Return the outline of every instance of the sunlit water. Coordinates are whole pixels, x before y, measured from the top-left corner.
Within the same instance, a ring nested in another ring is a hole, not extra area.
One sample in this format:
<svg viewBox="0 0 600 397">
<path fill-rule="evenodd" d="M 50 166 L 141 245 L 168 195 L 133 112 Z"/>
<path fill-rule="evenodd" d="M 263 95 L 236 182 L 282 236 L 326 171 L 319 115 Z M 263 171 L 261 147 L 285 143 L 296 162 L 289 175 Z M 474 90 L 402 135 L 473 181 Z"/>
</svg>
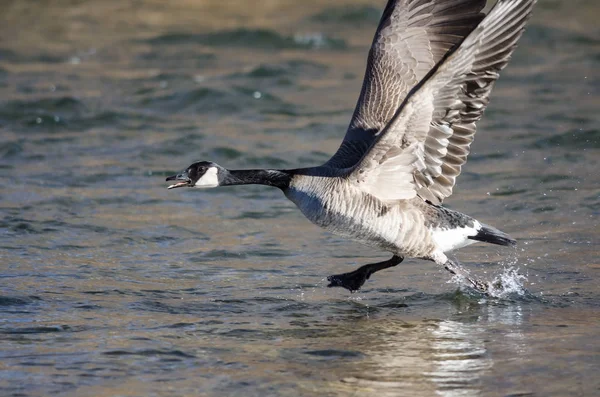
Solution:
<svg viewBox="0 0 600 397">
<path fill-rule="evenodd" d="M 456 256 L 469 270 L 493 284 L 493 297 L 480 296 L 431 263 L 413 260 L 373 276 L 358 295 L 326 287 L 326 277 L 388 256 L 348 242 L 313 227 L 276 189 L 250 186 L 201 191 L 189 189 L 167 191 L 164 178 L 198 159 L 212 160 L 230 168 L 306 166 L 324 162 L 341 141 L 359 91 L 367 50 L 385 1 L 274 1 L 249 3 L 240 1 L 66 1 L 10 2 L 0 12 L 0 396 L 90 395 L 149 396 L 219 395 L 236 396 L 590 396 L 600 394 L 598 252 L 600 196 L 600 49 L 597 1 L 542 0 L 517 52 L 495 89 L 468 162 L 448 205 L 504 230 L 520 241 L 517 250 L 481 244 L 462 249 Z"/>
</svg>

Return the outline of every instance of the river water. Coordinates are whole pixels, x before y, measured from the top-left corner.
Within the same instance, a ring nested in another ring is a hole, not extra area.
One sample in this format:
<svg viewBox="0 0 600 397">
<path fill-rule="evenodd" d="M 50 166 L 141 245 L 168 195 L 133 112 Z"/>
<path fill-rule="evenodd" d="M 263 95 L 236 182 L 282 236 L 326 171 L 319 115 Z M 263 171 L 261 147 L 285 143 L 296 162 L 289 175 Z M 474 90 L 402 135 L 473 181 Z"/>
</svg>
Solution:
<svg viewBox="0 0 600 397">
<path fill-rule="evenodd" d="M 433 263 L 413 260 L 375 275 L 358 294 L 327 288 L 325 278 L 389 256 L 330 235 L 311 224 L 278 191 L 257 185 L 199 191 L 195 189 L 167 190 L 164 178 L 197 160 L 211 160 L 230 168 L 270 167 L 291 168 L 322 163 L 335 151 L 345 131 L 359 91 L 367 52 L 384 1 L 269 0 L 264 2 L 171 0 L 5 1 L 0 8 L 0 382 L 1 396 L 591 396 L 600 394 L 600 260 L 598 256 L 600 201 L 600 34 L 598 1 L 542 0 L 508 68 L 503 72 L 478 132 L 470 158 L 447 205 L 504 230 L 520 241 L 517 249 L 478 244 L 462 250 L 455 256 L 482 279 L 503 281 L 494 298 L 480 296 L 453 281 Z"/>
</svg>

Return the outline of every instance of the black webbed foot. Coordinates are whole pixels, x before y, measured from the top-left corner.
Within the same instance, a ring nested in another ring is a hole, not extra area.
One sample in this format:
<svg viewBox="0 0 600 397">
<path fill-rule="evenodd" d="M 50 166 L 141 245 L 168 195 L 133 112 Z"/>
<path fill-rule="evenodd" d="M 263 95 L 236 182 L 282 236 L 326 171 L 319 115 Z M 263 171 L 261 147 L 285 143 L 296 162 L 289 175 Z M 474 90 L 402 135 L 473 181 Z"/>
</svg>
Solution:
<svg viewBox="0 0 600 397">
<path fill-rule="evenodd" d="M 489 287 L 487 283 L 483 281 L 476 278 L 469 278 L 468 280 L 474 288 L 480 292 L 480 293 L 487 294 L 489 293 Z"/>
<path fill-rule="evenodd" d="M 370 276 L 370 273 L 365 272 L 362 267 L 355 271 L 347 273 L 329 276 L 326 278 L 330 282 L 327 287 L 342 287 L 347 289 L 351 292 L 357 292 Z"/>
<path fill-rule="evenodd" d="M 330 283 L 327 287 L 342 287 L 347 289 L 351 292 L 355 292 L 359 290 L 364 283 L 368 280 L 371 275 L 376 272 L 396 265 L 402 262 L 403 258 L 395 255 L 390 259 L 382 262 L 365 265 L 352 272 L 329 276 L 327 279 Z"/>
</svg>

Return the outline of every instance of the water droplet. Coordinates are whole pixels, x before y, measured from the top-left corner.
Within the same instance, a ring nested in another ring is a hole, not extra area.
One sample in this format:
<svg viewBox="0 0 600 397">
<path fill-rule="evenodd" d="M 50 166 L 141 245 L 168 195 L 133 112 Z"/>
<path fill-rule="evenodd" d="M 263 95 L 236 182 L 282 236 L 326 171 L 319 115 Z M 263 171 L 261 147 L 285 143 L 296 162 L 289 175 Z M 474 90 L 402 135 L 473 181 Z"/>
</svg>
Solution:
<svg viewBox="0 0 600 397">
<path fill-rule="evenodd" d="M 256 91 L 253 93 L 253 97 L 256 99 L 260 99 L 262 97 L 262 93 L 260 91 Z"/>
<path fill-rule="evenodd" d="M 36 123 L 39 124 L 41 124 L 43 120 L 41 119 L 43 118 L 37 117 L 36 119 Z"/>
</svg>

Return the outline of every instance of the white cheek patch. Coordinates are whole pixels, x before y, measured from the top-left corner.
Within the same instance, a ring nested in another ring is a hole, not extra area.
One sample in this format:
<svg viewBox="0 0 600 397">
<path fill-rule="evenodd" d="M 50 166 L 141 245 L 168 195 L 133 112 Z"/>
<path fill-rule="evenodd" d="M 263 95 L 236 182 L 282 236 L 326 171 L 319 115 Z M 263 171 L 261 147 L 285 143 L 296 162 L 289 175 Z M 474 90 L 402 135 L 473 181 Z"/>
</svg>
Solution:
<svg viewBox="0 0 600 397">
<path fill-rule="evenodd" d="M 200 177 L 193 187 L 198 188 L 213 188 L 219 186 L 218 177 L 217 172 L 218 174 L 218 169 L 215 167 L 210 167 L 201 178 Z"/>
</svg>

